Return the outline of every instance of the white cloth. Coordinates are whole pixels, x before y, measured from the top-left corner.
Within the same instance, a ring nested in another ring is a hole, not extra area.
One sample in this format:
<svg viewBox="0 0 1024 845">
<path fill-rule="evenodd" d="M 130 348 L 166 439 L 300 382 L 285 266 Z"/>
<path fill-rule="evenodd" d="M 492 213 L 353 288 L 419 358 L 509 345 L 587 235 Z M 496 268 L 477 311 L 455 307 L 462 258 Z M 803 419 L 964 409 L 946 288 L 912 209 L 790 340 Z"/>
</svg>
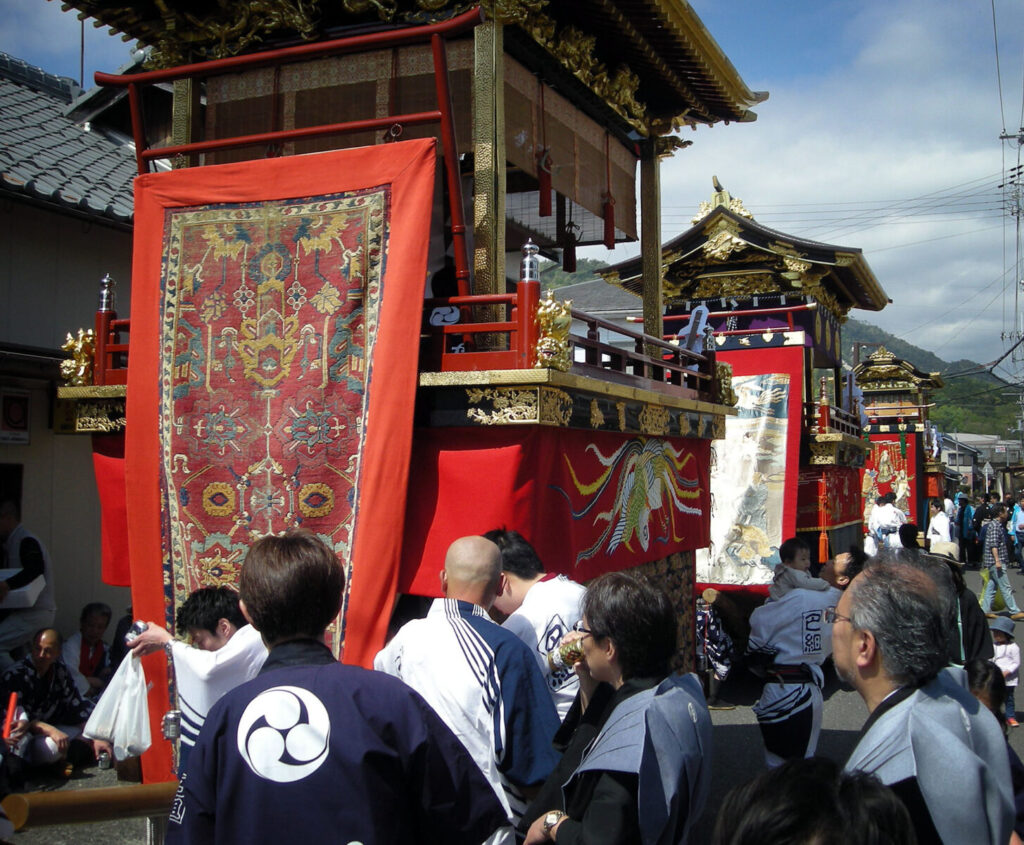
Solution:
<svg viewBox="0 0 1024 845">
<path fill-rule="evenodd" d="M 25 539 L 33 539 L 38 543 L 41 550 L 44 563 L 44 576 L 45 584 L 31 609 L 55 611 L 54 584 L 50 557 L 45 547 L 37 537 L 26 530 L 20 523 L 9 535 L 5 544 L 6 558 L 9 568 L 22 568 L 19 552 L 21 542 Z M 19 612 L 15 611 L 11 614 Z"/>
<path fill-rule="evenodd" d="M 216 651 L 204 651 L 177 640 L 171 640 L 171 646 L 181 719 L 181 744 L 190 747 L 194 745 L 206 716 L 213 704 L 229 691 L 256 676 L 266 659 L 268 653 L 260 635 L 250 624 L 238 629 L 223 647 Z"/>
<path fill-rule="evenodd" d="M 20 544 L 25 539 L 34 539 L 39 545 L 44 563 L 44 575 L 45 585 L 32 607 L 12 610 L 0 621 L 0 674 L 16 662 L 11 656 L 11 650 L 26 645 L 37 631 L 46 627 L 52 627 L 55 615 L 55 606 L 51 563 L 47 550 L 36 537 L 19 524 L 8 537 L 4 545 L 7 567 L 19 569 L 23 567 L 20 558 Z"/>
<path fill-rule="evenodd" d="M 584 587 L 562 575 L 535 583 L 528 591 L 520 607 L 506 619 L 502 626 L 512 632 L 530 648 L 544 677 L 560 720 L 564 720 L 579 689 L 578 678 L 571 668 L 552 671 L 546 655 L 558 646 L 561 639 L 581 618 L 582 599 L 586 591 Z"/>
<path fill-rule="evenodd" d="M 1018 645 L 1013 641 L 1003 644 L 995 643 L 993 663 L 999 668 L 1003 675 L 1007 687 L 1014 687 L 1018 685 L 1020 661 L 1020 650 Z"/>
<path fill-rule="evenodd" d="M 65 640 L 62 650 L 62 657 L 81 695 L 85 696 L 89 694 L 91 689 L 89 682 L 79 669 L 81 656 L 82 636 L 80 631 L 71 635 Z M 105 657 L 108 652 L 108 647 L 105 643 L 101 642 Z M 100 661 L 102 665 L 106 661 Z"/>
<path fill-rule="evenodd" d="M 930 520 L 926 536 L 928 540 L 946 542 L 951 542 L 950 527 L 950 521 L 944 512 L 938 512 Z"/>
</svg>

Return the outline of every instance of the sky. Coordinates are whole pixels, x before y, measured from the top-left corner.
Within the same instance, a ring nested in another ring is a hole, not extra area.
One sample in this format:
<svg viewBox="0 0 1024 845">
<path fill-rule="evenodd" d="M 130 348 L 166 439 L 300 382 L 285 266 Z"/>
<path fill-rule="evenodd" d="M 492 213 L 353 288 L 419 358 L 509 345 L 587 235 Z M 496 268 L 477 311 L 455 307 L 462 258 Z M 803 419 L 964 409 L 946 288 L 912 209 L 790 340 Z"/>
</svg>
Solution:
<svg viewBox="0 0 1024 845">
<path fill-rule="evenodd" d="M 769 91 L 769 100 L 755 107 L 756 122 L 683 131 L 692 144 L 662 166 L 663 239 L 685 232 L 701 200 L 710 199 L 712 174 L 763 224 L 797 236 L 860 249 L 893 302 L 880 313 L 852 313 L 948 360 L 994 361 L 1008 351 L 1020 329 L 1017 306 L 1024 307 L 1019 285 L 1024 269 L 1018 255 L 1019 191 L 1012 179 L 1012 168 L 1024 162 L 1017 140 L 1000 141 L 1000 133 L 1018 134 L 1024 119 L 1024 3 L 1012 0 L 690 0 L 693 7 L 751 90 Z M 1 0 L 0 49 L 53 73 L 79 78 L 80 23 L 51 0 Z M 85 74 L 88 86 L 94 70 L 114 71 L 129 58 L 129 45 L 85 22 Z M 587 254 L 613 263 L 635 254 L 636 248 L 620 247 L 610 252 L 598 247 Z M 1024 345 L 1018 362 L 1011 353 L 997 372 L 1015 378 L 1024 371 Z"/>
</svg>

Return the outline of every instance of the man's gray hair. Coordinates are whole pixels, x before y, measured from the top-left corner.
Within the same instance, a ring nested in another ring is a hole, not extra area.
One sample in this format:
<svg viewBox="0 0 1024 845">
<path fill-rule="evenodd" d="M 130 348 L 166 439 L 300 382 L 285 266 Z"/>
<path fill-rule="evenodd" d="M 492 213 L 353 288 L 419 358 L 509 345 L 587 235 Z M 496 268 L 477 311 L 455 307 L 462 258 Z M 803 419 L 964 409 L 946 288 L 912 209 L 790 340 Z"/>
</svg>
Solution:
<svg viewBox="0 0 1024 845">
<path fill-rule="evenodd" d="M 886 549 L 868 562 L 863 572 L 856 579 L 851 601 L 850 621 L 854 629 L 871 632 L 875 639 L 884 672 L 899 685 L 917 687 L 929 681 L 949 663 L 948 637 L 956 617 L 957 601 L 948 567 L 932 562 L 929 556 L 901 550 Z"/>
</svg>

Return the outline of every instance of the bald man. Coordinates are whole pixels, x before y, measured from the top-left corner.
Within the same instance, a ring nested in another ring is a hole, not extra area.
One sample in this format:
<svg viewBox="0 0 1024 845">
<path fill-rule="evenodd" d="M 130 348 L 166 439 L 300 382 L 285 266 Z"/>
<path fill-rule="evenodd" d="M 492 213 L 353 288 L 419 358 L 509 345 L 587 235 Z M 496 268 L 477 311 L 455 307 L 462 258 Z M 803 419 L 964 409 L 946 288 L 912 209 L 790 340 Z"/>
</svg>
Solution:
<svg viewBox="0 0 1024 845">
<path fill-rule="evenodd" d="M 440 577 L 443 597 L 434 601 L 426 617 L 408 622 L 375 658 L 374 668 L 397 677 L 419 692 L 454 732 L 490 782 L 509 815 L 510 824 L 517 822 L 529 796 L 546 778 L 558 760 L 550 742 L 560 725 L 541 673 L 528 647 L 513 634 L 490 620 L 488 611 L 504 588 L 501 553 L 495 544 L 482 536 L 466 536 L 455 541 L 448 550 Z M 494 841 L 511 843 L 515 840 L 510 827 Z"/>
</svg>

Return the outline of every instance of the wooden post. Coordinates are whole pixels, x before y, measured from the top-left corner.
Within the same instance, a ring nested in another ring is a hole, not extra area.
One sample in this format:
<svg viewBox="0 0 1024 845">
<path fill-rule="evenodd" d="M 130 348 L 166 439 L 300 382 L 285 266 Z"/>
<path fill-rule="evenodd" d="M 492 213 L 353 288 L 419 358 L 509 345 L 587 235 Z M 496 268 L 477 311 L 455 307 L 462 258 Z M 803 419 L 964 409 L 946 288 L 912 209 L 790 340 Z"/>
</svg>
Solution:
<svg viewBox="0 0 1024 845">
<path fill-rule="evenodd" d="M 640 168 L 641 182 L 641 242 L 644 333 L 659 338 L 663 337 L 662 296 L 661 217 L 660 194 L 660 165 L 656 139 L 650 139 L 642 145 Z M 661 354 L 658 349 L 652 347 L 645 352 L 651 357 Z"/>
</svg>

